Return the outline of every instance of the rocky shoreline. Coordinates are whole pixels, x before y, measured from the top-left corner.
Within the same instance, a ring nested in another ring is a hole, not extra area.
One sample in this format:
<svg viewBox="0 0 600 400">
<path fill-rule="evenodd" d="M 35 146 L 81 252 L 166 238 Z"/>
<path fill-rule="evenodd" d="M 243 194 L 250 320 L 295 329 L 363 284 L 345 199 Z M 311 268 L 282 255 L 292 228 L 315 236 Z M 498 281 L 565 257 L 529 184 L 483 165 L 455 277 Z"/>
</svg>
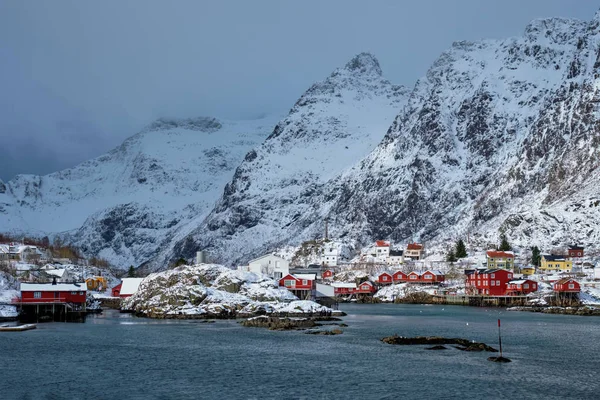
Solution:
<svg viewBox="0 0 600 400">
<path fill-rule="evenodd" d="M 551 314 L 576 315 L 581 316 L 600 316 L 600 308 L 592 306 L 566 307 L 546 306 L 547 307 L 537 306 L 521 306 L 517 307 L 513 307 L 507 308 L 507 311 L 518 311 L 535 312 Z"/>
</svg>

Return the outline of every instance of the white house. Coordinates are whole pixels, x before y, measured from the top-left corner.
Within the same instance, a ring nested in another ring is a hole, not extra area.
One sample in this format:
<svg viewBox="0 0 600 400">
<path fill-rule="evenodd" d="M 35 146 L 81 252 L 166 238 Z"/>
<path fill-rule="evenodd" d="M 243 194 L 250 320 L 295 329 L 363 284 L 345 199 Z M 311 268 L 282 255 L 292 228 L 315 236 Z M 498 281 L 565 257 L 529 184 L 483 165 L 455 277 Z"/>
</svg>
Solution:
<svg viewBox="0 0 600 400">
<path fill-rule="evenodd" d="M 379 240 L 375 242 L 374 248 L 373 246 L 369 252 L 369 254 L 374 258 L 374 262 L 382 263 L 386 263 L 390 252 L 390 241 Z"/>
<path fill-rule="evenodd" d="M 401 250 L 390 250 L 386 260 L 387 265 L 398 265 L 403 264 L 403 251 Z"/>
<path fill-rule="evenodd" d="M 285 276 L 289 274 L 289 261 L 277 256 L 272 254 L 268 254 L 252 260 L 248 263 L 248 268 L 249 272 L 266 274 L 275 279 L 280 279 Z"/>
<path fill-rule="evenodd" d="M 339 257 L 339 248 L 335 244 L 331 243 L 325 243 L 323 253 L 321 257 L 321 265 L 326 266 L 337 266 L 338 261 Z"/>
</svg>

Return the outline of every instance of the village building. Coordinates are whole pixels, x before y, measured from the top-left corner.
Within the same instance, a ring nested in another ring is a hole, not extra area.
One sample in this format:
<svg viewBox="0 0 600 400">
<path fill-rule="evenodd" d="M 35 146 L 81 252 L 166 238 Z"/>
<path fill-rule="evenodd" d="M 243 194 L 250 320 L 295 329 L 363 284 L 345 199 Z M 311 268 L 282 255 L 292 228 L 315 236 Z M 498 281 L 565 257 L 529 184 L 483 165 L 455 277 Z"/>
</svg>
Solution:
<svg viewBox="0 0 600 400">
<path fill-rule="evenodd" d="M 333 267 L 338 265 L 339 257 L 339 250 L 337 246 L 330 242 L 324 243 L 323 253 L 321 257 L 321 265 L 324 266 Z"/>
<path fill-rule="evenodd" d="M 445 276 L 441 271 L 435 270 L 427 270 L 421 274 L 420 275 L 420 282 L 425 283 L 440 283 L 445 281 Z"/>
<path fill-rule="evenodd" d="M 389 272 L 384 272 L 378 276 L 378 278 L 377 282 L 381 285 L 385 285 L 392 284 L 393 282 L 393 278 L 392 274 L 388 273 Z"/>
<path fill-rule="evenodd" d="M 531 266 L 525 266 L 520 268 L 520 273 L 526 276 L 534 275 L 536 271 L 535 267 Z"/>
<path fill-rule="evenodd" d="M 21 309 L 21 319 L 26 320 L 37 321 L 41 320 L 68 321 L 79 321 L 85 319 L 86 299 L 86 286 L 85 282 L 77 283 L 57 283 L 55 279 L 52 283 L 21 283 L 20 288 L 20 298 L 15 301 Z"/>
<path fill-rule="evenodd" d="M 250 261 L 248 265 L 248 270 L 249 272 L 265 274 L 269 276 L 274 279 L 280 279 L 286 275 L 290 274 L 289 267 L 289 262 L 282 258 L 272 254 L 268 254 L 257 258 Z"/>
<path fill-rule="evenodd" d="M 487 269 L 483 270 L 479 269 L 475 270 L 466 271 L 466 280 L 465 284 L 467 293 L 471 294 L 491 296 L 502 296 L 506 295 L 507 287 L 508 282 L 513 279 L 513 274 L 511 271 L 504 269 Z"/>
<path fill-rule="evenodd" d="M 390 252 L 390 241 L 379 240 L 375 242 L 375 246 L 371 249 L 370 254 L 374 259 L 375 262 L 380 263 L 386 263 Z"/>
<path fill-rule="evenodd" d="M 402 250 L 392 250 L 390 249 L 387 257 L 386 262 L 389 265 L 398 265 L 403 264 L 404 261 L 403 252 Z"/>
<path fill-rule="evenodd" d="M 120 297 L 120 292 L 122 287 L 122 283 L 119 283 L 119 284 L 112 288 L 111 293 L 112 297 Z"/>
<path fill-rule="evenodd" d="M 27 262 L 34 263 L 46 259 L 45 253 L 36 246 L 17 243 L 9 243 L 7 244 L 0 244 L 0 261 L 7 261 L 11 260 Z"/>
<path fill-rule="evenodd" d="M 355 283 L 335 282 L 330 284 L 334 288 L 334 292 L 335 296 L 346 296 L 350 295 L 354 293 L 357 287 Z"/>
<path fill-rule="evenodd" d="M 571 258 L 580 258 L 584 256 L 584 247 L 575 245 L 571 245 L 568 249 L 568 256 Z"/>
<path fill-rule="evenodd" d="M 560 293 L 579 293 L 581 290 L 580 284 L 572 278 L 567 277 L 559 280 L 553 283 L 553 291 Z"/>
<path fill-rule="evenodd" d="M 396 271 L 393 275 L 393 282 L 396 283 L 406 282 L 408 279 L 408 275 L 402 271 Z"/>
<path fill-rule="evenodd" d="M 323 271 L 321 275 L 321 278 L 324 279 L 332 279 L 334 275 L 334 271 L 332 269 L 328 269 L 324 271 Z"/>
<path fill-rule="evenodd" d="M 407 276 L 407 282 L 413 283 L 417 283 L 420 279 L 420 275 L 419 273 L 415 271 L 411 271 Z"/>
<path fill-rule="evenodd" d="M 311 299 L 315 297 L 316 284 L 316 274 L 288 274 L 279 280 L 279 286 L 287 289 L 300 299 L 304 300 Z"/>
<path fill-rule="evenodd" d="M 535 281 L 527 279 L 521 279 L 519 280 L 512 280 L 508 282 L 507 287 L 506 295 L 526 295 L 533 292 L 537 291 L 539 285 Z"/>
<path fill-rule="evenodd" d="M 507 251 L 502 251 L 490 250 L 486 252 L 486 261 L 488 269 L 501 269 L 514 270 L 514 253 Z"/>
<path fill-rule="evenodd" d="M 424 258 L 424 245 L 419 243 L 409 243 L 406 249 L 403 254 L 403 257 L 406 259 L 416 260 L 420 260 Z"/>
<path fill-rule="evenodd" d="M 136 293 L 140 285 L 144 278 L 122 278 L 121 287 L 119 292 L 118 297 L 125 298 L 129 297 Z"/>
<path fill-rule="evenodd" d="M 539 270 L 543 272 L 571 272 L 573 268 L 573 264 L 571 260 L 561 255 L 545 254 L 541 256 L 541 260 Z"/>
<path fill-rule="evenodd" d="M 360 295 L 371 295 L 377 292 L 377 289 L 373 283 L 369 281 L 365 281 L 365 282 L 360 283 L 356 289 L 355 289 L 354 293 Z"/>
</svg>

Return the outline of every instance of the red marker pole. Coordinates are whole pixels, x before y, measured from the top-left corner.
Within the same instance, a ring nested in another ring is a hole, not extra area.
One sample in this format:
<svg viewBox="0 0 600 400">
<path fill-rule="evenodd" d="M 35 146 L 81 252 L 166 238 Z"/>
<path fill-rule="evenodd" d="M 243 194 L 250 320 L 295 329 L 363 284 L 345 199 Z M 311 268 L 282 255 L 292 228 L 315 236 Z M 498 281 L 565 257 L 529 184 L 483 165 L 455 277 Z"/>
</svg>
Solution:
<svg viewBox="0 0 600 400">
<path fill-rule="evenodd" d="M 502 348 L 501 335 L 500 330 L 501 324 L 500 319 L 498 319 L 498 323 L 499 339 L 500 355 L 501 358 L 502 356 Z"/>
</svg>

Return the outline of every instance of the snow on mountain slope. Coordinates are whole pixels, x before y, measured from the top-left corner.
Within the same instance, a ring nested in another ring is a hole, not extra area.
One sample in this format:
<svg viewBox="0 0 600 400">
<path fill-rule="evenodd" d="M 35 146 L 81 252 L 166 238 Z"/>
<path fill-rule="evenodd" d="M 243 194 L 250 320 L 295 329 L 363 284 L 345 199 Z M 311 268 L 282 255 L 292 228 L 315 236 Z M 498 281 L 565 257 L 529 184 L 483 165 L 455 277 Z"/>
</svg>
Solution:
<svg viewBox="0 0 600 400">
<path fill-rule="evenodd" d="M 0 224 L 4 231 L 41 235 L 61 233 L 68 240 L 81 247 L 86 254 L 102 256 L 123 267 L 140 264 L 152 256 L 159 244 L 175 236 L 177 231 L 184 232 L 186 224 L 205 217 L 221 194 L 225 184 L 232 176 L 235 169 L 249 150 L 263 141 L 278 120 L 273 118 L 244 121 L 220 121 L 212 118 L 181 119 L 159 119 L 109 153 L 69 169 L 44 176 L 22 175 L 0 186 Z"/>
<path fill-rule="evenodd" d="M 370 54 L 362 53 L 352 59 L 345 67 L 338 69 L 323 81 L 315 84 L 298 100 L 287 117 L 277 124 L 273 132 L 262 145 L 248 153 L 232 179 L 225 187 L 224 194 L 211 214 L 198 230 L 176 246 L 174 254 L 190 255 L 198 245 L 211 248 L 211 256 L 229 262 L 256 254 L 277 244 L 287 243 L 292 231 L 289 227 L 315 211 L 312 202 L 343 170 L 351 166 L 374 149 L 383 137 L 394 117 L 405 104 L 407 91 L 404 87 L 393 85 L 383 78 L 378 61 Z"/>
<path fill-rule="evenodd" d="M 406 108 L 398 116 L 380 146 L 344 176 L 323 198 L 322 207 L 331 218 L 334 234 L 352 236 L 361 242 L 383 237 L 401 241 L 416 239 L 435 243 L 468 235 L 476 242 L 496 242 L 500 229 L 518 246 L 540 245 L 545 248 L 578 241 L 597 248 L 600 235 L 590 229 L 600 221 L 597 199 L 600 195 L 598 177 L 600 130 L 598 118 L 600 52 L 599 15 L 591 23 L 557 18 L 533 21 L 526 29 L 524 36 L 501 41 L 457 42 L 435 62 L 425 77 L 416 84 Z"/>
<path fill-rule="evenodd" d="M 375 239 L 391 239 L 397 242 L 422 240 L 434 245 L 468 235 L 473 243 L 496 242 L 500 231 L 505 231 L 514 245 L 526 247 L 534 244 L 547 248 L 577 242 L 597 248 L 600 232 L 594 229 L 600 222 L 600 177 L 598 173 L 600 134 L 599 114 L 600 98 L 600 14 L 588 22 L 556 18 L 535 20 L 528 25 L 522 37 L 474 42 L 458 42 L 441 55 L 415 87 L 381 143 L 362 160 L 351 167 L 344 161 L 336 171 L 320 164 L 318 146 L 310 147 L 316 158 L 307 157 L 297 177 L 290 176 L 298 167 L 287 162 L 288 158 L 298 162 L 295 152 L 286 152 L 306 136 L 306 129 L 285 134 L 286 124 L 280 124 L 261 150 L 243 163 L 204 226 L 186 240 L 207 248 L 223 260 L 247 254 L 256 254 L 281 244 L 316 237 L 322 230 L 323 219 L 329 217 L 331 236 L 354 240 L 363 245 Z M 194 246 L 179 244 L 175 253 Z M 333 163 L 344 153 L 337 147 Z M 311 172 L 325 179 L 312 178 Z M 299 153 L 301 163 L 305 153 Z"/>
</svg>

